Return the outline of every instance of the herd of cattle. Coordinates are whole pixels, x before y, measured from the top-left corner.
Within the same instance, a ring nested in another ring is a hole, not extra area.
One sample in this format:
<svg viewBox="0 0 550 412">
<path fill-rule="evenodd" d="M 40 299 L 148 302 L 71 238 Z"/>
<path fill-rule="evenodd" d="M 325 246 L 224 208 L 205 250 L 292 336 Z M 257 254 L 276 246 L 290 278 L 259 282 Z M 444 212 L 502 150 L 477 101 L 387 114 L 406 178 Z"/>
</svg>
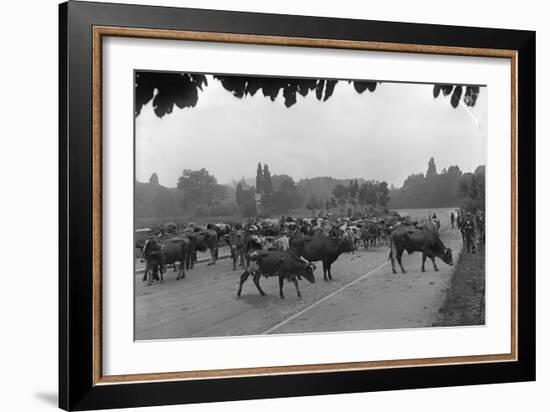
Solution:
<svg viewBox="0 0 550 412">
<path fill-rule="evenodd" d="M 389 258 L 395 274 L 395 259 L 405 274 L 401 258 L 405 250 L 410 254 L 417 251 L 422 253 L 422 272 L 427 258 L 432 261 L 433 267 L 437 272 L 436 257 L 449 265 L 453 264 L 451 249 L 445 247 L 439 236 L 439 221 L 435 215 L 431 218 L 414 220 L 394 214 L 381 218 L 361 219 L 331 218 L 294 219 L 289 217 L 278 219 L 251 219 L 242 224 L 211 223 L 204 226 L 169 224 L 154 229 L 142 230 L 136 238 L 136 248 L 141 249 L 142 257 L 146 261 L 144 279 L 150 286 L 154 280 L 162 281 L 167 265 L 172 265 L 177 273 L 176 279 L 183 279 L 197 261 L 197 251 L 210 253 L 209 265 L 216 265 L 218 257 L 218 248 L 225 246 L 229 248 L 233 271 L 239 266 L 245 268 L 240 278 L 237 295 L 241 295 L 243 284 L 250 276 L 261 295 L 265 295 L 260 285 L 261 276 L 267 277 L 278 276 L 280 297 L 284 299 L 283 286 L 285 280 L 294 283 L 298 297 L 302 296 L 297 281 L 303 277 L 311 283 L 315 282 L 314 272 L 316 268 L 314 262 L 321 262 L 325 281 L 332 280 L 331 266 L 342 253 L 354 252 L 361 246 L 366 249 L 370 246 L 388 245 L 390 249 Z M 457 226 L 464 237 L 470 237 L 470 221 L 476 221 L 467 215 L 457 212 Z M 454 216 L 452 222 L 454 228 Z"/>
</svg>

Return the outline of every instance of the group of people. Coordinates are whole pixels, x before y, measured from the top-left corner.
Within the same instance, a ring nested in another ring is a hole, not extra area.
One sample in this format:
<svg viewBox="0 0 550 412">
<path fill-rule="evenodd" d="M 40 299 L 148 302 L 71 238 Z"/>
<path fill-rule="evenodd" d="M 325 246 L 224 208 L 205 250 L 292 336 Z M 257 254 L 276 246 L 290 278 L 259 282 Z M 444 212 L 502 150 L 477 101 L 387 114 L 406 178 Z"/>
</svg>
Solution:
<svg viewBox="0 0 550 412">
<path fill-rule="evenodd" d="M 472 212 L 459 209 L 455 213 L 451 211 L 451 226 L 453 230 L 455 227 L 461 232 L 465 250 L 469 253 L 476 253 L 476 243 L 480 248 L 485 242 L 485 216 L 483 210 L 479 210 Z"/>
</svg>

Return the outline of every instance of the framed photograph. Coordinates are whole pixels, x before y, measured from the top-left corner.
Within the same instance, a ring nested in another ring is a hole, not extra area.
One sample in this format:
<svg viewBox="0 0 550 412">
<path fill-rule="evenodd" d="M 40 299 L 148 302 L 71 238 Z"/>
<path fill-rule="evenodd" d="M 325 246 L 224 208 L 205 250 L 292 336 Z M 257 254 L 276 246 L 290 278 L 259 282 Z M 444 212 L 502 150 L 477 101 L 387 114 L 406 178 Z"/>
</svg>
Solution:
<svg viewBox="0 0 550 412">
<path fill-rule="evenodd" d="M 65 410 L 80 410 L 523 381 L 535 380 L 535 32 L 525 31 L 81 2 L 60 4 L 60 101 L 59 404 Z"/>
</svg>

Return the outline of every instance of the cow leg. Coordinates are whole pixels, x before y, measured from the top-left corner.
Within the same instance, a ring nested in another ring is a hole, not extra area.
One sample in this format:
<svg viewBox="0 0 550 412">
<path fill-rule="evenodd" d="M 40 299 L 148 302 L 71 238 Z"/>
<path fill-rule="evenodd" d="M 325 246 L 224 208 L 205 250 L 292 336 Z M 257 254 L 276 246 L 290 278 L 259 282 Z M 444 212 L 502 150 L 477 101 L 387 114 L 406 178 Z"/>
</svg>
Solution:
<svg viewBox="0 0 550 412">
<path fill-rule="evenodd" d="M 158 282 L 159 278 L 158 273 L 158 269 L 154 269 L 152 272 L 153 278 L 153 280 L 157 280 Z"/>
<path fill-rule="evenodd" d="M 290 280 L 294 283 L 296 290 L 298 299 L 299 298 L 301 298 L 301 293 L 299 289 L 298 281 L 297 281 L 296 277 L 294 277 Z"/>
<path fill-rule="evenodd" d="M 233 270 L 236 270 L 236 264 L 238 257 L 236 249 L 233 247 L 231 247 L 231 255 L 233 263 Z"/>
<path fill-rule="evenodd" d="M 389 258 L 391 263 L 392 269 L 392 271 L 395 275 L 397 272 L 395 268 L 395 261 L 393 253 L 393 248 L 390 248 Z"/>
<path fill-rule="evenodd" d="M 431 261 L 432 259 L 433 268 L 434 266 L 434 271 L 439 271 L 439 270 L 436 264 L 435 259 L 434 257 L 430 256 Z"/>
<path fill-rule="evenodd" d="M 238 292 L 237 294 L 239 298 L 241 296 L 242 290 L 243 285 L 248 278 L 250 274 L 246 269 L 240 277 L 240 280 Z"/>
<path fill-rule="evenodd" d="M 253 276 L 253 281 L 258 290 L 262 296 L 265 296 L 265 292 L 261 289 L 259 280 L 261 275 L 259 272 L 255 272 Z"/>
<path fill-rule="evenodd" d="M 176 266 L 177 262 L 174 262 L 173 265 L 173 272 L 177 272 L 177 264 Z"/>
<path fill-rule="evenodd" d="M 244 264 L 245 258 L 245 254 L 244 250 L 240 250 L 240 266 L 243 267 L 244 267 L 245 263 Z"/>
<path fill-rule="evenodd" d="M 402 272 L 402 273 L 406 273 L 406 272 L 402 264 L 402 257 L 403 251 L 399 252 L 398 251 L 396 258 L 397 256 L 397 260 Z"/>
<path fill-rule="evenodd" d="M 332 263 L 327 262 L 327 271 L 329 280 L 333 280 L 331 273 L 331 265 Z"/>
<path fill-rule="evenodd" d="M 149 270 L 147 266 L 146 267 L 143 278 L 142 277 L 142 281 L 146 281 L 147 279 L 148 274 L 148 270 Z"/>
<path fill-rule="evenodd" d="M 322 261 L 323 270 L 324 280 L 325 281 L 327 281 L 327 270 L 326 266 L 325 261 Z"/>
<path fill-rule="evenodd" d="M 424 272 L 425 272 L 425 265 L 426 257 L 427 257 L 425 253 L 422 253 L 422 262 L 421 271 Z"/>
<path fill-rule="evenodd" d="M 212 247 L 214 248 L 210 248 L 210 252 L 211 258 L 210 263 L 209 261 L 208 265 L 213 265 L 216 263 L 217 253 L 217 247 Z"/>
<path fill-rule="evenodd" d="M 284 279 L 283 275 L 279 275 L 279 282 L 280 298 L 283 299 L 284 299 L 283 288 L 284 283 Z"/>
<path fill-rule="evenodd" d="M 154 274 L 153 272 L 156 270 L 155 267 L 151 267 L 150 269 L 149 266 L 146 270 L 147 274 L 147 282 L 146 286 L 151 286 L 153 282 L 153 278 Z"/>
<path fill-rule="evenodd" d="M 194 264 L 196 263 L 198 259 L 197 257 L 197 253 L 196 249 L 195 249 L 192 254 L 191 261 L 191 268 L 194 268 Z"/>
<path fill-rule="evenodd" d="M 176 280 L 183 279 L 185 278 L 185 257 L 181 262 L 180 266 L 180 270 L 177 275 Z"/>
<path fill-rule="evenodd" d="M 164 282 L 163 277 L 163 273 L 164 275 L 165 269 L 163 272 L 163 268 L 161 265 L 159 273 L 160 283 L 163 284 Z"/>
</svg>

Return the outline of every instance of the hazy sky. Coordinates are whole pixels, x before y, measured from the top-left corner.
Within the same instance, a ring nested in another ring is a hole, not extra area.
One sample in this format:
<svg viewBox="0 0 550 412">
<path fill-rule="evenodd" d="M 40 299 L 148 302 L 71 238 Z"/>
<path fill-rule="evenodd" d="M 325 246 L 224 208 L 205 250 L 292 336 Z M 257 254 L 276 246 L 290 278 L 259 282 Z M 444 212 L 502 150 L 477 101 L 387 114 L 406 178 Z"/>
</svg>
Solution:
<svg viewBox="0 0 550 412">
<path fill-rule="evenodd" d="M 438 171 L 455 164 L 465 171 L 473 171 L 479 164 L 485 164 L 486 112 L 486 88 L 482 87 L 476 105 L 471 109 L 462 104 L 453 110 L 448 97 L 433 98 L 433 86 L 402 83 L 380 83 L 375 92 L 357 93 L 350 83 L 339 81 L 333 94 L 326 102 L 319 102 L 311 91 L 306 97 L 299 96 L 296 104 L 289 108 L 285 107 L 281 92 L 273 103 L 259 91 L 254 97 L 236 98 L 209 75 L 208 86 L 200 94 L 195 108 L 175 109 L 172 113 L 159 118 L 154 114 L 151 101 L 144 107 L 136 120 L 136 177 L 138 181 L 147 181 L 153 172 L 157 172 L 161 185 L 174 187 L 183 169 L 206 169 L 217 178 L 219 183 L 229 183 L 242 177 L 255 177 L 258 162 L 267 163 L 272 174 L 288 174 L 297 181 L 302 178 L 329 176 L 337 178 L 361 178 L 383 180 L 400 187 L 408 174 L 426 171 L 429 158 L 434 156 Z"/>
</svg>

